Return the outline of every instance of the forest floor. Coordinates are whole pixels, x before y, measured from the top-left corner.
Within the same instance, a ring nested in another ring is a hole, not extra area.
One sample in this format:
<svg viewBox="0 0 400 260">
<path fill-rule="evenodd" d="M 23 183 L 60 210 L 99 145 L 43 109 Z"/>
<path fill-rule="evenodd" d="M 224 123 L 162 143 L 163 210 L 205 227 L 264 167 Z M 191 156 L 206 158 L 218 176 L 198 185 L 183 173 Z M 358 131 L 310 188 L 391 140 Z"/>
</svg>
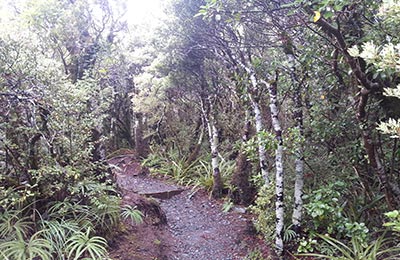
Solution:
<svg viewBox="0 0 400 260">
<path fill-rule="evenodd" d="M 165 178 L 152 176 L 132 157 L 125 155 L 111 159 L 110 164 L 117 166 L 114 172 L 119 187 L 123 195 L 123 204 L 136 205 L 145 215 L 143 224 L 137 224 L 125 222 L 124 229 L 114 240 L 111 244 L 110 257 L 115 260 L 222 260 L 246 259 L 247 255 L 252 254 L 256 251 L 263 252 L 264 257 L 269 254 L 267 246 L 255 235 L 251 220 L 251 216 L 245 213 L 243 208 L 235 207 L 229 212 L 222 212 L 223 201 L 210 199 L 209 194 L 202 189 L 175 185 Z"/>
</svg>

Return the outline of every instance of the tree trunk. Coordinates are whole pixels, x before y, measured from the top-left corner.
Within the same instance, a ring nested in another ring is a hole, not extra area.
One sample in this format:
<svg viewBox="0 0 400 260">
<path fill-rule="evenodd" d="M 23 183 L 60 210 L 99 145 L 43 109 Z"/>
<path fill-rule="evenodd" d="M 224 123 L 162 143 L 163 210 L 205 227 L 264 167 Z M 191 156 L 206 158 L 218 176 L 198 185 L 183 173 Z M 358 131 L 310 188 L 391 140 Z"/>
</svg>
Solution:
<svg viewBox="0 0 400 260">
<path fill-rule="evenodd" d="M 204 127 L 203 123 L 200 123 L 198 127 L 198 129 L 196 129 L 196 132 L 199 132 L 198 140 L 197 142 L 192 148 L 189 156 L 185 163 L 188 166 L 190 166 L 198 157 L 200 151 L 201 145 L 203 141 L 204 135 Z M 204 120 L 199 120 L 202 121 Z"/>
<path fill-rule="evenodd" d="M 101 139 L 102 133 L 103 135 L 103 130 L 101 126 L 97 126 L 96 128 L 92 128 L 91 131 L 91 141 L 93 144 L 92 154 L 92 158 L 93 162 L 96 162 L 105 160 L 106 156 L 105 146 L 103 141 Z"/>
<path fill-rule="evenodd" d="M 257 138 L 258 142 L 259 162 L 260 167 L 262 175 L 266 185 L 269 186 L 270 181 L 269 176 L 267 162 L 266 150 L 262 143 L 262 138 L 261 134 L 264 129 L 264 127 L 262 119 L 262 115 L 258 100 L 253 94 L 258 90 L 258 82 L 254 70 L 250 67 L 249 67 L 242 63 L 240 63 L 244 70 L 248 73 L 251 84 L 251 88 L 249 91 L 248 95 L 250 99 L 254 111 L 255 117 L 255 121 Z"/>
<path fill-rule="evenodd" d="M 138 157 L 141 158 L 146 158 L 148 155 L 149 151 L 149 147 L 147 142 L 148 141 L 143 138 L 143 114 L 141 113 L 136 113 L 135 116 L 136 116 L 135 127 L 135 149 Z"/>
<path fill-rule="evenodd" d="M 215 198 L 219 198 L 222 194 L 222 190 L 223 186 L 219 166 L 219 160 L 218 155 L 219 153 L 218 148 L 219 142 L 218 135 L 218 131 L 216 125 L 212 102 L 208 99 L 208 109 L 205 108 L 204 102 L 202 99 L 202 107 L 204 118 L 206 122 L 208 129 L 209 139 L 211 150 L 211 162 L 213 173 L 213 181 L 212 196 Z"/>
<path fill-rule="evenodd" d="M 266 185 L 269 186 L 270 182 L 267 163 L 266 149 L 262 143 L 262 138 L 261 134 L 264 130 L 264 126 L 263 124 L 261 110 L 258 101 L 249 94 L 249 95 L 252 105 L 254 111 L 254 115 L 258 145 L 259 162 L 260 170 L 261 168 L 261 173 Z"/>
<path fill-rule="evenodd" d="M 276 176 L 276 234 L 275 245 L 278 256 L 283 256 L 284 248 L 283 240 L 284 226 L 284 181 L 283 158 L 283 145 L 282 132 L 280 122 L 278 116 L 279 112 L 278 109 L 277 90 L 277 86 L 278 74 L 275 80 L 272 84 L 265 82 L 267 86 L 269 92 L 270 98 L 270 107 L 272 118 L 272 123 L 275 133 L 277 141 L 277 147 L 275 156 Z"/>
<path fill-rule="evenodd" d="M 299 134 L 299 138 L 295 152 L 296 159 L 295 160 L 295 173 L 294 202 L 292 218 L 293 229 L 299 238 L 301 231 L 302 213 L 303 207 L 303 202 L 302 195 L 303 197 L 304 175 L 304 150 L 303 146 L 304 134 L 303 115 L 301 97 L 301 88 L 300 84 L 297 79 L 296 75 L 295 58 L 293 54 L 287 54 L 291 66 L 290 73 L 291 82 L 294 88 L 293 98 L 294 108 L 294 112 L 293 116 L 295 121 L 295 127 Z"/>
<path fill-rule="evenodd" d="M 252 166 L 243 150 L 244 149 L 243 144 L 238 156 L 236 160 L 236 165 L 235 170 L 232 177 L 232 184 L 236 189 L 232 193 L 232 198 L 235 203 L 246 204 L 244 205 L 250 204 L 253 198 L 252 189 L 249 180 L 250 175 Z M 244 143 L 248 141 L 250 132 L 250 112 L 246 109 L 246 116 L 245 123 L 242 134 L 242 141 L 244 145 Z"/>
<path fill-rule="evenodd" d="M 218 131 L 216 127 L 212 116 L 210 119 L 211 123 L 209 125 L 210 138 L 211 146 L 212 164 L 213 174 L 213 181 L 214 179 L 213 185 L 212 194 L 214 198 L 217 198 L 221 197 L 222 193 L 222 189 L 223 187 L 220 172 L 219 166 L 218 149 Z"/>
</svg>

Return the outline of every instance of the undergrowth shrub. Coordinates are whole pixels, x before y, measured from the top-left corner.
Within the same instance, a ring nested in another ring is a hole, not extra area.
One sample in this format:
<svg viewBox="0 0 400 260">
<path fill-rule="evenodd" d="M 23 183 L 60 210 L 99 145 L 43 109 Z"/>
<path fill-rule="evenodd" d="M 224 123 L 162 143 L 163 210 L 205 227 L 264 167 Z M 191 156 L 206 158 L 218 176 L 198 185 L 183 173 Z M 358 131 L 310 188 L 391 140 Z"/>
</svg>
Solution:
<svg viewBox="0 0 400 260">
<path fill-rule="evenodd" d="M 321 233 L 334 234 L 339 237 L 350 237 L 357 236 L 361 241 L 365 240 L 368 230 L 364 223 L 358 223 L 353 221 L 346 216 L 345 208 L 347 203 L 345 194 L 348 189 L 347 184 L 342 181 L 336 181 L 313 191 L 307 195 L 304 195 L 305 202 L 304 209 L 305 207 L 306 218 L 309 218 L 307 230 L 314 232 Z"/>
<path fill-rule="evenodd" d="M 394 210 L 383 214 L 390 220 L 382 224 L 386 227 L 387 227 L 398 234 L 399 236 L 400 234 L 400 211 L 398 210 Z"/>
<path fill-rule="evenodd" d="M 52 241 L 46 240 L 42 235 L 43 231 L 39 231 L 28 237 L 23 234 L 19 232 L 16 232 L 16 238 L 8 241 L 4 241 L 0 243 L 0 250 L 6 259 L 23 260 L 33 260 L 37 259 L 48 260 L 52 259 L 52 252 L 53 250 Z"/>
<path fill-rule="evenodd" d="M 66 250 L 68 254 L 68 259 L 78 260 L 82 257 L 90 257 L 90 259 L 101 259 L 105 257 L 107 253 L 107 241 L 103 237 L 97 236 L 92 235 L 90 226 L 86 231 L 79 231 L 75 233 L 67 240 L 66 245 Z"/>
<path fill-rule="evenodd" d="M 393 240 L 385 237 L 385 234 L 381 235 L 376 239 L 372 240 L 367 243 L 362 243 L 357 237 L 353 237 L 349 240 L 342 241 L 334 238 L 328 235 L 322 235 L 318 234 L 317 236 L 324 244 L 326 248 L 325 250 L 321 250 L 317 253 L 313 253 L 301 254 L 298 256 L 307 256 L 316 257 L 320 259 L 345 260 L 394 260 L 399 259 L 400 255 L 400 246 L 393 246 Z"/>
<path fill-rule="evenodd" d="M 84 257 L 90 257 L 90 259 L 103 259 L 107 257 L 107 239 L 111 239 L 119 231 L 121 219 L 129 217 L 139 224 L 142 220 L 142 213 L 133 207 L 121 209 L 121 199 L 114 186 L 88 179 L 84 179 L 69 187 L 70 196 L 61 201 L 51 201 L 44 203 L 38 200 L 19 208 L 20 203 L 8 203 L 8 208 L 0 208 L 0 249 L 2 253 L 0 259 L 13 259 L 18 260 L 35 259 L 58 259 L 62 260 L 77 259 Z"/>
<path fill-rule="evenodd" d="M 143 221 L 143 213 L 135 207 L 129 206 L 131 205 L 125 205 L 124 207 L 123 205 L 121 216 L 124 219 L 130 219 L 133 223 L 137 224 L 141 224 Z"/>
<path fill-rule="evenodd" d="M 268 186 L 263 185 L 259 190 L 254 204 L 249 207 L 250 211 L 255 215 L 255 219 L 253 221 L 255 227 L 258 232 L 262 234 L 267 241 L 271 241 L 274 239 L 275 231 L 275 220 L 276 222 L 275 213 L 275 186 L 272 184 Z"/>
<path fill-rule="evenodd" d="M 213 177 L 212 173 L 213 171 L 210 158 L 204 156 L 198 158 L 192 162 L 187 163 L 187 158 L 180 155 L 178 151 L 172 150 L 166 153 L 158 152 L 154 152 L 141 162 L 143 165 L 150 168 L 151 173 L 158 174 L 171 177 L 175 182 L 181 185 L 190 185 L 202 187 L 211 192 L 213 185 Z M 231 160 L 225 160 L 222 155 L 221 160 L 219 165 L 221 176 L 225 189 L 231 189 L 229 183 L 235 167 L 235 161 Z"/>
<path fill-rule="evenodd" d="M 345 209 L 347 204 L 346 197 L 346 193 L 349 185 L 342 181 L 336 181 L 313 191 L 304 196 L 305 202 L 304 206 L 305 212 L 305 222 L 303 222 L 308 224 L 304 227 L 304 232 L 306 236 L 300 239 L 297 252 L 313 252 L 317 251 L 331 256 L 338 249 L 331 245 L 336 241 L 346 241 L 354 246 L 365 249 L 371 240 L 371 235 L 369 230 L 365 223 L 355 221 L 346 215 Z M 322 238 L 319 234 L 326 234 Z"/>
</svg>

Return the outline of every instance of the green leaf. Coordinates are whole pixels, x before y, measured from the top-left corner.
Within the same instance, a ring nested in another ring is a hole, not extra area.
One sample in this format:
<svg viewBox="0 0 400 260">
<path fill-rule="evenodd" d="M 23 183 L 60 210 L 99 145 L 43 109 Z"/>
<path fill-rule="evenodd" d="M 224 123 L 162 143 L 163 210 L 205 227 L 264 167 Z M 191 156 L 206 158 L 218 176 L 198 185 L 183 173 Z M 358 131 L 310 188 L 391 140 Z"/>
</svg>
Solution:
<svg viewBox="0 0 400 260">
<path fill-rule="evenodd" d="M 393 219 L 393 218 L 397 218 L 399 216 L 400 212 L 397 210 L 393 210 L 395 211 L 388 212 L 384 214 L 386 216 Z"/>
</svg>

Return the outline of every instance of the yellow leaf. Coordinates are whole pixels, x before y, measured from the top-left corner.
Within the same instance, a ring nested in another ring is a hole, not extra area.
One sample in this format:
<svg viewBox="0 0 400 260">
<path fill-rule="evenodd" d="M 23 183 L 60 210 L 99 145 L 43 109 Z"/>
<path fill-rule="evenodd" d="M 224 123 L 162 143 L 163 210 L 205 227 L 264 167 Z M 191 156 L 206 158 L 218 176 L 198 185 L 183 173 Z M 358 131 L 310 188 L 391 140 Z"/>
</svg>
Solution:
<svg viewBox="0 0 400 260">
<path fill-rule="evenodd" d="M 100 69 L 97 71 L 101 74 L 106 74 L 107 72 L 107 70 L 103 68 L 101 69 Z"/>
<path fill-rule="evenodd" d="M 321 17 L 321 13 L 318 11 L 314 11 L 314 15 L 315 13 L 313 20 L 315 24 Z"/>
</svg>

